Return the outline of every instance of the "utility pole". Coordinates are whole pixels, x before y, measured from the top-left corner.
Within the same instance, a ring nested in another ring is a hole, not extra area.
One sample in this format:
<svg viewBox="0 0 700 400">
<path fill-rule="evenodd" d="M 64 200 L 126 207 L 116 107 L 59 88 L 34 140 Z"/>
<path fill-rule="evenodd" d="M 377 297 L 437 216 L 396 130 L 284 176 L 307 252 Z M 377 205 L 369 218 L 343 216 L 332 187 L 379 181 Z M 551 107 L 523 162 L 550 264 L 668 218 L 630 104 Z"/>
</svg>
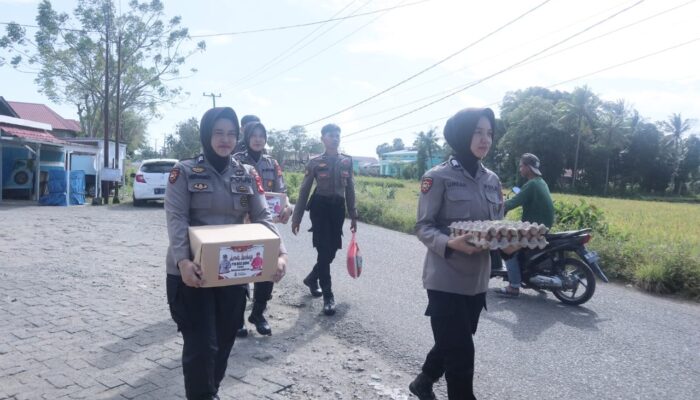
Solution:
<svg viewBox="0 0 700 400">
<path fill-rule="evenodd" d="M 110 23 L 109 8 L 108 4 L 105 8 L 106 27 L 105 46 L 105 73 L 104 108 L 103 114 L 104 124 L 104 161 L 103 165 L 105 169 L 109 167 L 109 60 L 110 56 L 109 47 L 109 39 Z M 102 192 L 103 204 L 109 204 L 109 185 L 108 181 L 102 181 Z"/>
<path fill-rule="evenodd" d="M 120 121 L 121 117 L 120 102 L 120 89 L 121 67 L 121 30 L 119 30 L 117 45 L 117 65 L 116 98 L 116 120 L 115 143 L 115 165 L 118 170 L 120 168 L 119 161 L 120 130 Z M 113 204 L 120 204 L 119 195 L 119 186 L 121 180 L 115 184 L 115 194 L 113 198 Z M 120 177 L 124 177 L 124 171 L 121 171 Z"/>
<path fill-rule="evenodd" d="M 203 96 L 207 97 L 211 97 L 213 102 L 213 107 L 216 107 L 216 102 L 215 98 L 219 97 L 220 99 L 221 95 L 222 94 L 215 95 L 214 93 L 206 94 L 208 93 L 203 93 Z"/>
</svg>

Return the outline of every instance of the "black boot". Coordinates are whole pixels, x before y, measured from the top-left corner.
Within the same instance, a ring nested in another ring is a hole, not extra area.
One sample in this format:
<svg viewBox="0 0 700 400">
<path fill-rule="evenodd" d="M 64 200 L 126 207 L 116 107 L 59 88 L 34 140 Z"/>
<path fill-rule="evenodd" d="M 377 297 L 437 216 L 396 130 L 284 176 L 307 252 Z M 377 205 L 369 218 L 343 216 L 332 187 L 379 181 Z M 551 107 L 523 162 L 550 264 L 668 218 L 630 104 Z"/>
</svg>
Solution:
<svg viewBox="0 0 700 400">
<path fill-rule="evenodd" d="M 420 373 L 409 385 L 409 389 L 411 393 L 415 395 L 420 400 L 435 400 L 436 398 L 433 388 L 434 380 L 423 373 Z"/>
<path fill-rule="evenodd" d="M 333 292 L 328 291 L 327 293 L 323 293 L 324 300 L 323 313 L 328 316 L 334 315 L 336 311 L 335 310 L 335 304 L 334 297 L 332 293 Z"/>
<path fill-rule="evenodd" d="M 258 302 L 254 302 L 252 310 L 250 315 L 248 319 L 249 322 L 255 325 L 257 332 L 262 335 L 272 335 L 271 329 L 268 323 L 263 315 L 263 311 L 264 311 L 266 307 L 266 303 Z"/>
<path fill-rule="evenodd" d="M 237 331 L 236 336 L 240 338 L 244 338 L 248 336 L 248 331 L 246 327 L 244 326 Z"/>
<path fill-rule="evenodd" d="M 303 280 L 304 285 L 305 285 L 309 288 L 311 296 L 316 297 L 320 297 L 322 296 L 322 292 L 319 286 L 318 279 L 314 274 L 313 271 Z"/>
</svg>

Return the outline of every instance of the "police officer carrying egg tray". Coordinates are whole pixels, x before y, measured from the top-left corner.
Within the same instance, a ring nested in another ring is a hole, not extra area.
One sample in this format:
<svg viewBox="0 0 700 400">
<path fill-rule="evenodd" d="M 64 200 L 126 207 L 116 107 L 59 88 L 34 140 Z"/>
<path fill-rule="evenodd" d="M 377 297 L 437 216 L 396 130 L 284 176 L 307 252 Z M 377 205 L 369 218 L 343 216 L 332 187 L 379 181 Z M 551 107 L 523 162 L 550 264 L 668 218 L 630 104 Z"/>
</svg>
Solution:
<svg viewBox="0 0 700 400">
<path fill-rule="evenodd" d="M 479 236 L 466 222 L 481 221 L 482 230 L 489 232 L 488 221 L 501 220 L 505 214 L 500 180 L 496 174 L 484 167 L 481 161 L 487 154 L 492 144 L 495 117 L 493 111 L 487 108 L 468 108 L 460 111 L 448 120 L 444 129 L 444 138 L 454 151 L 449 160 L 429 170 L 422 178 L 418 205 L 416 235 L 427 248 L 423 272 L 423 286 L 427 290 L 428 304 L 425 314 L 430 318 L 435 344 L 427 355 L 420 374 L 409 385 L 409 390 L 421 400 L 434 399 L 433 384 L 444 375 L 446 380 L 449 399 L 475 399 L 473 391 L 474 361 L 474 346 L 472 336 L 476 332 L 481 310 L 485 308 L 491 265 L 489 250 L 499 249 L 510 255 L 521 246 L 517 242 L 499 243 L 501 235 Z"/>
</svg>

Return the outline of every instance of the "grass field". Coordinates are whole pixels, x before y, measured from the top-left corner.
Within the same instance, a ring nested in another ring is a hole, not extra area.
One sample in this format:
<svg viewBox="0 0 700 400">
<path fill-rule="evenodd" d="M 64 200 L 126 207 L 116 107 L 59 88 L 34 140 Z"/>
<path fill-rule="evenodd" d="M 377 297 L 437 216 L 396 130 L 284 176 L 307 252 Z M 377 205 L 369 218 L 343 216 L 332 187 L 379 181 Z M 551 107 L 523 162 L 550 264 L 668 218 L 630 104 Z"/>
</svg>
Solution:
<svg viewBox="0 0 700 400">
<path fill-rule="evenodd" d="M 688 297 L 700 299 L 700 204 L 675 203 L 591 197 L 565 194 L 553 194 L 555 201 L 578 204 L 581 200 L 600 209 L 609 228 L 608 233 L 596 233 L 589 246 L 600 253 L 603 267 L 610 277 L 633 283 L 646 290 L 659 293 L 680 293 Z M 357 205 L 361 221 L 412 234 L 416 218 L 416 208 L 420 183 L 416 181 L 365 177 L 356 177 Z M 295 201 L 302 174 L 286 174 L 291 198 Z M 556 224 L 553 231 L 564 229 Z M 517 218 L 516 213 L 509 218 Z"/>
</svg>

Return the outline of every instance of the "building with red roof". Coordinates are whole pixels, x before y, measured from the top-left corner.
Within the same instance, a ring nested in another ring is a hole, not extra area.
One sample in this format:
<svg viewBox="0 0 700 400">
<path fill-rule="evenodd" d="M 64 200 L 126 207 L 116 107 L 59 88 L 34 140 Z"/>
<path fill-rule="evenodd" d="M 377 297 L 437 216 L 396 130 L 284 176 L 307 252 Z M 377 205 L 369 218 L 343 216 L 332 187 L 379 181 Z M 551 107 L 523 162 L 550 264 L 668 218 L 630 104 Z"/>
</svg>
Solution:
<svg viewBox="0 0 700 400">
<path fill-rule="evenodd" d="M 82 130 L 78 121 L 70 119 L 65 119 L 45 104 L 11 101 L 6 101 L 14 117 L 26 120 L 40 122 L 52 126 L 52 133 L 57 136 L 64 137 L 76 137 Z"/>
</svg>

